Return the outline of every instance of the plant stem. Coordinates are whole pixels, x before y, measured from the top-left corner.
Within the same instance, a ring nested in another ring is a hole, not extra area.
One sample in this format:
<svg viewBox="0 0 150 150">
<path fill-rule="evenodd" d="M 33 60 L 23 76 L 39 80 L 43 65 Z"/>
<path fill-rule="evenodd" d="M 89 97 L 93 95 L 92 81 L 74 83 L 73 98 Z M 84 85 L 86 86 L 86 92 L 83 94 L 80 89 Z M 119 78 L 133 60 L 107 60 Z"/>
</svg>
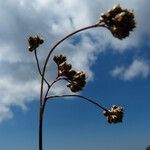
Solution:
<svg viewBox="0 0 150 150">
<path fill-rule="evenodd" d="M 66 97 L 64 98 L 69 97 L 76 97 L 81 98 L 81 99 L 89 102 L 97 106 L 101 109 L 105 111 L 107 111 L 107 109 L 98 103 L 93 100 L 88 98 L 84 96 L 78 95 L 52 95 L 54 96 L 50 96 L 46 98 L 46 100 L 54 98 L 61 98 Z"/>
<path fill-rule="evenodd" d="M 45 60 L 44 67 L 43 66 L 43 71 L 41 72 L 38 61 L 37 56 L 37 55 L 35 55 L 36 57 L 38 68 L 39 72 L 41 76 L 41 84 L 40 99 L 40 112 L 39 127 L 39 150 L 42 150 L 42 129 L 43 119 L 43 115 L 47 99 L 46 100 L 46 96 L 43 101 L 43 85 L 45 80 L 46 84 L 47 82 L 48 88 L 46 95 L 47 97 L 50 87 L 52 86 L 46 81 L 45 76 L 46 68 L 50 57 L 52 53 L 58 45 L 59 45 L 64 41 L 75 34 L 88 29 L 99 27 L 105 27 L 105 25 L 103 24 L 97 23 L 99 24 L 96 24 L 82 28 L 75 31 L 69 34 L 56 43 L 50 50 Z M 85 99 L 90 102 L 94 104 L 94 102 L 92 100 L 84 98 L 83 96 L 76 96 L 84 99 Z M 99 106 L 101 109 L 105 110 L 107 110 L 99 105 L 100 104 L 95 103 L 95 105 Z M 36 52 L 34 53 L 36 54 Z M 57 97 L 59 97 L 58 95 Z M 65 98 L 65 95 L 64 96 Z"/>
<path fill-rule="evenodd" d="M 43 104 L 43 105 L 44 106 L 40 107 L 40 112 L 39 117 L 40 115 L 39 122 L 39 150 L 42 150 L 43 148 L 43 138 L 42 134 L 43 124 L 43 120 L 44 114 L 46 103 L 47 102 L 45 97 Z M 47 95 L 48 94 L 44 95 L 47 96 Z M 47 91 L 47 93 L 48 93 L 48 92 Z"/>
<path fill-rule="evenodd" d="M 43 120 L 44 112 L 46 104 L 46 102 L 50 99 L 57 98 L 61 98 L 65 97 L 63 98 L 68 97 L 77 97 L 87 101 L 97 106 L 101 109 L 105 111 L 109 111 L 107 109 L 93 100 L 83 96 L 79 95 L 52 95 L 54 96 L 45 97 L 43 104 L 43 106 L 44 107 L 40 108 L 40 113 L 39 128 L 39 150 L 42 150 L 42 130 Z M 59 80 L 55 81 L 52 83 L 52 85 L 56 82 Z M 48 94 L 44 95 L 47 96 L 47 95 Z"/>
<path fill-rule="evenodd" d="M 49 85 L 46 92 L 44 99 L 44 101 L 45 101 L 50 89 L 54 84 L 60 80 L 62 80 L 62 77 L 61 79 L 58 75 L 55 80 L 50 84 Z M 44 109 L 44 108 L 43 107 L 43 109 Z"/>
<path fill-rule="evenodd" d="M 41 145 L 43 145 L 42 140 L 43 142 L 42 134 L 43 122 L 43 118 L 46 104 L 46 98 L 50 89 L 54 84 L 60 80 L 62 79 L 58 77 L 60 76 L 58 76 L 51 84 L 50 83 L 46 92 L 44 100 L 42 106 L 40 106 L 40 110 L 39 115 L 40 116 L 39 121 L 39 150 L 42 150 L 43 146 Z"/>
<path fill-rule="evenodd" d="M 39 150 L 42 150 L 43 145 L 42 140 L 42 133 L 43 119 L 43 109 L 44 108 L 40 107 L 40 112 L 39 116 L 40 114 L 39 123 Z"/>
<path fill-rule="evenodd" d="M 40 67 L 39 61 L 37 55 L 36 49 L 35 48 L 34 52 L 37 66 L 38 70 L 40 75 L 42 76 L 42 73 Z M 44 80 L 48 86 L 49 87 L 50 86 L 48 81 L 44 78 Z"/>
<path fill-rule="evenodd" d="M 42 102 L 40 102 L 42 105 L 43 95 L 43 82 L 44 78 L 47 65 L 50 57 L 52 53 L 59 44 L 60 44 L 67 39 L 75 34 L 85 30 L 94 28 L 99 27 L 105 27 L 105 25 L 103 24 L 93 24 L 95 25 L 88 26 L 77 30 L 69 34 L 56 43 L 50 50 L 45 60 L 45 61 L 42 74 L 41 77 L 41 85 L 40 100 Z"/>
</svg>

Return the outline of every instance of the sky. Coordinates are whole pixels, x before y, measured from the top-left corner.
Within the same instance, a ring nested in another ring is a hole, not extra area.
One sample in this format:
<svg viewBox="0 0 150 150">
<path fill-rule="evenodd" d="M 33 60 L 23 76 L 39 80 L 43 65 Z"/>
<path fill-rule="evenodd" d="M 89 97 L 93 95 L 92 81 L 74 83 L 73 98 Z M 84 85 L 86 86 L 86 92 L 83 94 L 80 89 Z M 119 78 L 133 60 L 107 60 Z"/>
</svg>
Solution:
<svg viewBox="0 0 150 150">
<path fill-rule="evenodd" d="M 114 104 L 125 107 L 125 114 L 123 123 L 112 125 L 108 124 L 102 113 L 94 106 L 78 99 L 72 99 L 68 102 L 63 99 L 56 99 L 55 101 L 49 102 L 46 108 L 44 122 L 44 149 L 63 150 L 92 150 L 106 150 L 110 149 L 115 150 L 134 150 L 144 150 L 150 143 L 150 120 L 148 116 L 150 112 L 149 106 L 150 104 L 150 96 L 149 92 L 150 86 L 150 32 L 149 28 L 150 24 L 149 15 L 150 11 L 149 7 L 150 1 L 146 0 L 118 1 L 120 0 L 69 0 L 31 0 L 0 0 L 0 81 L 0 149 L 11 150 L 38 149 L 38 116 L 40 83 L 40 78 L 35 61 L 34 55 L 28 51 L 28 37 L 32 35 L 40 35 L 45 39 L 44 44 L 39 47 L 38 54 L 41 66 L 43 65 L 48 49 L 54 45 L 57 41 L 67 34 L 79 28 L 91 25 L 97 22 L 101 13 L 106 11 L 114 5 L 119 3 L 122 7 L 134 10 L 137 26 L 127 39 L 121 40 L 115 39 L 108 30 L 101 28 L 94 29 L 83 32 L 74 36 L 62 44 L 56 49 L 55 54 L 63 54 L 67 56 L 67 60 L 72 63 L 74 69 L 83 70 L 88 75 L 86 88 L 80 94 L 88 97 L 94 99 L 105 107 L 109 108 Z M 51 94 L 65 94 L 69 92 L 64 83 L 60 83 L 52 89 Z M 56 67 L 52 60 L 51 60 L 48 67 L 46 76 L 51 82 L 55 76 Z"/>
</svg>

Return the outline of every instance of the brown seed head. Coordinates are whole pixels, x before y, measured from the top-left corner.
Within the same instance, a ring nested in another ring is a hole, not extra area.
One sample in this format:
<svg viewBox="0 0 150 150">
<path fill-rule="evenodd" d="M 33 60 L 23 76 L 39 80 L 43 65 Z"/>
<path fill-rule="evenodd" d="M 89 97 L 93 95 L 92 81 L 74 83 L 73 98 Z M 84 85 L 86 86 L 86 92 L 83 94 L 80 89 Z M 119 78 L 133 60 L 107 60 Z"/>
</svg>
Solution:
<svg viewBox="0 0 150 150">
<path fill-rule="evenodd" d="M 53 58 L 54 62 L 58 65 L 59 65 L 66 61 L 66 56 L 64 56 L 61 54 L 57 56 L 54 56 Z"/>
<path fill-rule="evenodd" d="M 84 74 L 81 70 L 80 72 L 77 72 L 74 76 L 72 81 L 71 79 L 71 83 L 69 83 L 68 87 L 70 88 L 72 92 L 77 92 L 83 89 L 86 83 L 86 77 L 85 72 Z"/>
<path fill-rule="evenodd" d="M 116 5 L 110 10 L 106 12 L 101 14 L 101 18 L 100 19 L 101 22 L 105 23 L 105 24 L 111 32 L 113 35 L 115 37 L 121 40 L 122 39 L 128 36 L 129 36 L 131 30 L 132 32 L 136 25 L 135 20 L 135 19 L 133 11 L 131 11 L 127 9 L 122 9 L 119 4 L 117 5 Z"/>
<path fill-rule="evenodd" d="M 82 90 L 86 83 L 86 77 L 85 73 L 84 73 L 81 71 L 76 72 L 75 70 L 70 70 L 72 69 L 72 65 L 67 63 L 66 62 L 66 57 L 62 55 L 58 55 L 53 57 L 54 62 L 58 65 L 58 69 L 59 75 L 60 76 L 66 77 L 65 78 L 68 82 L 67 87 L 70 88 L 71 91 L 73 92 L 77 92 L 81 90 Z"/>
<path fill-rule="evenodd" d="M 42 37 L 36 36 L 30 36 L 28 40 L 29 46 L 29 51 L 31 52 L 35 50 L 39 45 L 43 44 L 44 41 Z"/>
<path fill-rule="evenodd" d="M 105 117 L 107 118 L 108 123 L 117 123 L 122 122 L 123 117 L 124 113 L 124 109 L 121 107 L 119 107 L 115 105 L 113 105 L 110 110 L 108 110 L 103 112 Z"/>
</svg>

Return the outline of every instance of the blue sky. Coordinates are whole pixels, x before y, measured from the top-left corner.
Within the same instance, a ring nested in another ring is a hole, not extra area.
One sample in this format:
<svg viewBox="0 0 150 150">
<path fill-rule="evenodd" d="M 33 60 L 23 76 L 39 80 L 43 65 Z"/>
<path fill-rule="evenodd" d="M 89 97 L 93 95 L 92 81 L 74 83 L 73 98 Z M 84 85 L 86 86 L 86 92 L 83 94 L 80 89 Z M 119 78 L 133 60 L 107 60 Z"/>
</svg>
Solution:
<svg viewBox="0 0 150 150">
<path fill-rule="evenodd" d="M 38 143 L 38 106 L 39 86 L 40 82 L 33 55 L 27 51 L 27 37 L 32 34 L 37 34 L 41 35 L 45 38 L 45 42 L 39 50 L 40 60 L 42 64 L 48 48 L 50 47 L 63 36 L 76 29 L 82 27 L 95 23 L 99 17 L 100 13 L 111 8 L 114 4 L 118 3 L 130 9 L 134 9 L 136 17 L 137 27 L 130 37 L 122 41 L 114 38 L 109 32 L 104 29 L 97 29 L 80 34 L 67 41 L 59 47 L 56 53 L 63 53 L 68 56 L 68 61 L 72 63 L 75 69 L 84 70 L 88 76 L 88 83 L 84 90 L 81 94 L 94 99 L 105 106 L 109 108 L 114 104 L 125 107 L 125 114 L 123 123 L 114 125 L 108 124 L 102 113 L 96 107 L 78 99 L 73 99 L 69 101 L 55 99 L 56 101 L 49 102 L 46 108 L 44 123 L 44 149 L 63 150 L 77 150 L 100 150 L 98 149 L 106 150 L 110 149 L 115 150 L 130 150 L 134 149 L 139 150 L 144 150 L 150 143 L 150 121 L 148 115 L 150 111 L 149 107 L 150 103 L 150 96 L 149 92 L 150 86 L 150 42 L 149 44 L 150 33 L 149 28 L 150 22 L 147 18 L 149 13 L 149 4 L 148 0 L 135 0 L 131 1 L 99 0 L 92 1 L 88 0 L 81 1 L 77 0 L 67 1 L 69 0 L 42 0 L 44 1 L 34 0 L 31 2 L 27 0 L 7 0 L 5 1 L 0 1 L 0 20 L 1 24 L 0 33 L 0 129 L 0 148 L 7 150 L 26 150 L 37 149 Z M 68 91 L 62 83 L 52 89 L 52 94 L 63 93 L 67 93 Z M 47 77 L 51 80 L 55 73 L 50 71 L 55 69 L 54 63 L 50 63 L 47 73 Z"/>
</svg>

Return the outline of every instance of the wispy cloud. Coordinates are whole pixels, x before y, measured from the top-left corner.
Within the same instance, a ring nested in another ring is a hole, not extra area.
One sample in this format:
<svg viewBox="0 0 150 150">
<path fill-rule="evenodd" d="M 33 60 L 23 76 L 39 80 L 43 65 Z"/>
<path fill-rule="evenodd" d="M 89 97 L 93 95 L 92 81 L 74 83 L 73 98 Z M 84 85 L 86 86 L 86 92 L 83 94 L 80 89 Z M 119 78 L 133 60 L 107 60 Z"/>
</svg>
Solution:
<svg viewBox="0 0 150 150">
<path fill-rule="evenodd" d="M 120 79 L 127 80 L 131 80 L 138 77 L 147 78 L 149 74 L 150 70 L 150 67 L 148 62 L 147 61 L 135 59 L 130 66 L 126 67 L 126 68 L 122 66 L 118 67 L 115 68 L 112 72 L 112 76 L 122 78 Z"/>
<path fill-rule="evenodd" d="M 38 79 L 39 76 L 36 76 L 36 66 L 35 66 L 32 54 L 27 52 L 27 39 L 30 34 L 40 34 L 46 39 L 44 44 L 39 52 L 40 54 L 40 60 L 42 63 L 49 47 L 64 35 L 80 27 L 95 23 L 99 17 L 101 12 L 111 7 L 118 2 L 122 4 L 126 7 L 135 9 L 138 25 L 137 23 L 138 28 L 132 33 L 130 37 L 122 41 L 112 38 L 112 34 L 107 31 L 102 29 L 96 29 L 91 32 L 89 30 L 88 35 L 83 33 L 80 37 L 81 40 L 75 44 L 69 40 L 59 47 L 57 51 L 65 53 L 73 64 L 74 68 L 86 71 L 90 81 L 93 77 L 93 73 L 91 67 L 100 53 L 107 50 L 108 44 L 113 49 L 115 49 L 119 52 L 124 52 L 132 47 L 138 47 L 143 42 L 145 42 L 143 37 L 150 35 L 149 26 L 150 26 L 149 14 L 148 0 L 139 1 L 141 0 L 126 1 L 102 0 L 95 0 L 94 2 L 90 0 L 80 1 L 82 0 L 34 0 L 30 1 L 26 0 L 7 0 L 3 1 L 0 1 L 0 20 L 1 24 L 0 31 L 0 68 L 2 68 L 0 71 L 0 121 L 12 117 L 10 106 L 17 105 L 24 108 L 26 102 L 35 99 L 39 93 L 38 88 L 39 84 Z M 141 76 L 146 77 L 143 71 L 139 71 Z M 60 92 L 60 89 L 54 88 L 53 92 Z M 126 75 L 133 79 L 135 75 Z M 52 69 L 56 66 L 50 65 Z M 50 78 L 54 77 L 54 73 Z"/>
</svg>

